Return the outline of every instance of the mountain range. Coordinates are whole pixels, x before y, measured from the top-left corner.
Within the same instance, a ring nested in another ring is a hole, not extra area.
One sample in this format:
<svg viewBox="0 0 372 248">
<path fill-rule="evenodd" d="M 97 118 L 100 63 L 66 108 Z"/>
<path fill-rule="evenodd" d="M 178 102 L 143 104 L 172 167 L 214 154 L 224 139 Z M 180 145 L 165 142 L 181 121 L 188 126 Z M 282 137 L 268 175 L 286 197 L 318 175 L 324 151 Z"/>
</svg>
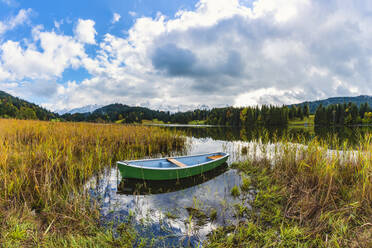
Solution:
<svg viewBox="0 0 372 248">
<path fill-rule="evenodd" d="M 155 105 L 151 105 L 148 103 L 143 103 L 138 106 L 132 106 L 135 107 L 140 107 L 162 111 L 173 113 L 182 112 L 192 111 L 196 109 L 204 110 L 208 110 L 211 108 L 208 106 L 203 104 L 199 105 L 180 105 L 174 106 L 165 104 Z M 57 110 L 56 112 L 61 115 L 67 114 L 84 113 L 91 113 L 100 108 L 111 105 L 112 104 L 106 105 L 102 105 L 94 104 L 92 105 L 88 105 L 81 107 L 70 109 L 65 109 Z M 225 107 L 227 106 L 222 106 Z"/>
<path fill-rule="evenodd" d="M 372 106 L 372 96 L 364 95 L 359 95 L 361 96 L 351 97 L 335 97 L 329 98 L 322 100 L 311 101 L 307 101 L 297 104 L 286 105 L 289 107 L 294 106 L 298 106 L 309 105 L 310 114 L 311 113 L 315 113 L 316 110 L 321 103 L 324 107 L 325 107 L 329 105 L 336 104 L 340 104 L 347 103 L 351 102 L 356 104 L 359 107 L 361 103 L 365 103 L 367 102 L 369 106 Z"/>
<path fill-rule="evenodd" d="M 67 109 L 57 110 L 56 112 L 61 115 L 66 114 L 84 113 L 91 113 L 97 109 L 98 109 L 104 106 L 105 105 L 92 104 L 94 105 L 88 105 L 81 107 L 71 109 Z"/>
<path fill-rule="evenodd" d="M 309 105 L 310 113 L 314 113 L 320 104 L 326 107 L 326 106 L 334 104 L 338 104 L 347 103 L 351 102 L 356 104 L 359 107 L 361 103 L 367 102 L 372 107 L 372 96 L 364 95 L 352 97 L 334 97 L 321 100 L 310 101 L 306 101 L 301 103 L 295 104 L 291 104 L 287 105 L 288 107 L 297 106 Z M 197 109 L 202 110 L 208 110 L 212 109 L 210 106 L 202 104 L 203 105 L 179 105 L 175 106 L 167 105 L 162 105 L 152 106 L 149 104 L 141 104 L 135 107 L 141 107 L 149 109 L 154 109 L 167 112 L 168 111 L 171 113 L 183 112 L 192 111 Z M 66 109 L 58 111 L 57 112 L 62 115 L 68 113 L 66 114 L 85 113 L 91 113 L 95 111 L 110 105 L 106 105 L 106 106 L 94 104 L 95 105 L 89 105 L 78 108 L 75 108 L 70 110 Z M 228 107 L 227 105 L 219 107 Z M 122 105 L 127 107 L 129 105 Z"/>
<path fill-rule="evenodd" d="M 155 118 L 163 113 L 168 112 L 172 114 L 196 110 L 207 111 L 211 109 L 208 105 L 188 105 L 172 106 L 164 105 L 158 106 L 157 110 L 153 110 L 145 106 L 131 106 L 120 104 L 112 104 L 104 106 L 96 104 L 72 109 L 66 109 L 58 111 L 58 113 L 54 113 L 37 105 L 13 96 L 3 91 L 0 91 L 0 117 L 8 117 L 24 119 L 32 119 L 49 120 L 54 118 L 74 115 L 79 114 L 83 116 L 91 115 L 95 116 L 105 114 L 109 114 L 114 111 L 123 115 L 123 119 L 128 117 L 124 116 L 132 112 L 141 111 L 145 113 L 152 113 L 148 115 Z M 353 97 L 334 97 L 321 100 L 311 101 L 307 101 L 297 104 L 286 105 L 289 106 L 287 107 L 309 105 L 310 113 L 314 113 L 320 104 L 327 106 L 333 104 L 339 104 L 352 102 L 359 106 L 363 103 L 367 103 L 372 107 L 372 96 L 364 95 Z"/>
</svg>

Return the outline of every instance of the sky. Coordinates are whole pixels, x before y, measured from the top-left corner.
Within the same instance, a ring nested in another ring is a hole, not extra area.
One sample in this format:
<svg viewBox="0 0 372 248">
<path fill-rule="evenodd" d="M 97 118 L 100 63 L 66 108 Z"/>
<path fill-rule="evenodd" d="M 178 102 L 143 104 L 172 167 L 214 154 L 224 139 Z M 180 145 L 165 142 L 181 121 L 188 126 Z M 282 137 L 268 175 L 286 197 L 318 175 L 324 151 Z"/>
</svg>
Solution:
<svg viewBox="0 0 372 248">
<path fill-rule="evenodd" d="M 0 89 L 54 111 L 75 108 L 93 104 L 103 105 L 117 103 L 161 109 L 166 109 L 170 106 L 204 106 L 217 107 L 230 105 L 239 106 L 270 104 L 288 104 L 337 96 L 350 96 L 372 94 L 372 2 L 357 0 L 193 0 L 89 0 L 70 1 L 0 0 Z"/>
</svg>

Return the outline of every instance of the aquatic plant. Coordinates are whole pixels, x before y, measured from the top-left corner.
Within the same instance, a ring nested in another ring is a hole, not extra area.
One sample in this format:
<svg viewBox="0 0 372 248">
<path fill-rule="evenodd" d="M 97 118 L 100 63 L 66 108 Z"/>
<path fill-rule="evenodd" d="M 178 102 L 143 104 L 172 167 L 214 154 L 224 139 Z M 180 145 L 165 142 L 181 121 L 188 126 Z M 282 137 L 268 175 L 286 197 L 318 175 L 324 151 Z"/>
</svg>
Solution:
<svg viewBox="0 0 372 248">
<path fill-rule="evenodd" d="M 241 150 L 241 152 L 244 156 L 245 155 L 248 153 L 248 148 L 245 146 L 243 146 Z"/>
<path fill-rule="evenodd" d="M 250 184 L 256 191 L 255 197 L 249 203 L 252 209 L 245 209 L 240 205 L 237 218 L 241 218 L 236 226 L 218 228 L 209 237 L 206 247 L 372 247 L 372 170 L 371 159 L 372 135 L 368 133 L 359 139 L 360 143 L 357 149 L 352 148 L 346 140 L 342 145 L 334 145 L 334 149 L 330 151 L 328 142 L 315 138 L 302 145 L 289 142 L 287 138 L 283 138 L 275 144 L 263 144 L 258 141 L 258 150 L 255 146 L 248 150 L 256 154 L 249 154 L 247 162 L 234 163 L 234 167 L 239 169 L 243 175 L 242 194 L 251 194 L 246 190 Z M 332 144 L 340 144 L 336 137 Z M 244 179 L 249 176 L 249 180 Z"/>
<path fill-rule="evenodd" d="M 234 185 L 236 186 L 232 187 L 231 192 L 230 192 L 232 196 L 237 197 L 240 195 L 240 191 L 238 186 Z"/>
<path fill-rule="evenodd" d="M 218 216 L 218 214 L 217 210 L 213 208 L 213 209 L 210 210 L 209 217 L 212 222 L 216 220 Z"/>
</svg>

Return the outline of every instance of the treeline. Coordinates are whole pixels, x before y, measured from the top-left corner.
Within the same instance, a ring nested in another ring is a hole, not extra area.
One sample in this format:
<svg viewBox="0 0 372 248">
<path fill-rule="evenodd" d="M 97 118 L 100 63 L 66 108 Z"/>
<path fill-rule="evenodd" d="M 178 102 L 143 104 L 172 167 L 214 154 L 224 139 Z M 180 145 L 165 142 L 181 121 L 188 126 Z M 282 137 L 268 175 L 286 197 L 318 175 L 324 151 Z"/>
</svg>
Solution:
<svg viewBox="0 0 372 248">
<path fill-rule="evenodd" d="M 120 120 L 123 123 L 140 123 L 144 120 L 150 120 L 157 119 L 162 120 L 165 122 L 170 122 L 170 113 L 168 112 L 152 110 L 147 108 L 141 107 L 134 107 L 116 103 L 118 104 L 111 104 L 103 107 L 96 110 L 91 113 L 85 113 L 65 114 L 60 116 L 60 118 L 67 121 L 90 122 L 115 122 Z"/>
<path fill-rule="evenodd" d="M 3 118 L 31 119 L 46 120 L 50 120 L 56 118 L 56 114 L 53 113 L 43 108 L 42 108 L 35 104 L 30 103 L 21 99 L 12 96 L 0 90 L 0 117 Z"/>
<path fill-rule="evenodd" d="M 298 118 L 302 120 L 305 118 L 303 117 L 309 117 L 310 113 L 309 105 L 292 105 L 289 109 L 289 118 L 290 120 L 294 120 L 294 119 Z"/>
<path fill-rule="evenodd" d="M 107 122 L 136 123 L 140 123 L 144 120 L 151 120 L 156 119 L 165 123 L 172 123 L 187 124 L 193 121 L 204 121 L 205 124 L 227 126 L 250 126 L 254 125 L 277 126 L 287 125 L 290 118 L 297 118 L 295 117 L 304 118 L 306 112 L 302 108 L 292 107 L 294 108 L 270 106 L 238 108 L 234 107 L 219 108 L 215 108 L 211 110 L 201 110 L 199 109 L 192 111 L 173 113 L 153 110 L 141 107 L 132 107 L 120 104 L 110 104 L 91 113 L 78 114 L 66 114 L 61 116 L 62 119 L 69 121 Z"/>
<path fill-rule="evenodd" d="M 355 103 L 351 103 L 336 104 L 330 105 L 326 107 L 320 104 L 316 111 L 314 121 L 315 125 L 347 125 L 368 124 L 372 124 L 372 110 L 367 102 L 362 104 L 361 103 L 359 108 Z"/>
<path fill-rule="evenodd" d="M 125 123 L 142 123 L 143 120 L 156 120 L 166 123 L 172 123 L 187 124 L 194 121 L 202 122 L 206 124 L 226 126 L 254 126 L 258 125 L 267 126 L 284 126 L 288 124 L 288 121 L 298 118 L 302 119 L 309 114 L 309 109 L 307 105 L 303 106 L 291 106 L 293 107 L 265 105 L 261 106 L 240 108 L 236 107 L 214 108 L 210 110 L 204 109 L 200 109 L 184 112 L 172 113 L 165 111 L 152 110 L 144 107 L 133 107 L 121 104 L 111 104 L 98 109 L 91 113 L 80 113 L 59 115 L 46 110 L 36 105 L 12 96 L 4 92 L 0 91 L 0 117 L 6 118 L 52 120 L 80 122 Z"/>
<path fill-rule="evenodd" d="M 363 104 L 367 102 L 371 107 L 372 105 L 372 96 L 364 95 L 359 95 L 361 96 L 351 97 L 334 97 L 326 99 L 313 101 L 308 101 L 298 104 L 295 105 L 300 106 L 308 105 L 309 107 L 310 113 L 315 114 L 316 111 L 320 105 L 326 107 L 330 105 L 340 104 L 347 103 L 351 102 L 356 104 L 359 108 L 361 104 Z M 288 105 L 288 107 L 292 107 L 294 105 Z"/>
<path fill-rule="evenodd" d="M 165 123 L 173 123 L 186 124 L 194 120 L 206 120 L 208 114 L 208 110 L 198 110 L 183 112 L 171 113 L 168 111 L 163 111 L 153 110 L 143 107 L 134 107 L 126 105 L 116 103 L 105 106 L 96 110 L 91 113 L 85 113 L 65 114 L 60 116 L 62 120 L 71 121 L 101 122 L 115 122 L 120 121 L 120 123 L 140 123 L 144 120 L 152 120 L 156 119 Z"/>
<path fill-rule="evenodd" d="M 286 107 L 282 107 L 272 106 L 263 105 L 262 107 L 253 107 L 237 108 L 233 107 L 221 108 L 215 108 L 209 111 L 206 121 L 207 124 L 215 125 L 232 126 L 252 126 L 256 125 L 273 126 L 282 126 L 288 124 L 289 116 L 290 109 Z"/>
</svg>

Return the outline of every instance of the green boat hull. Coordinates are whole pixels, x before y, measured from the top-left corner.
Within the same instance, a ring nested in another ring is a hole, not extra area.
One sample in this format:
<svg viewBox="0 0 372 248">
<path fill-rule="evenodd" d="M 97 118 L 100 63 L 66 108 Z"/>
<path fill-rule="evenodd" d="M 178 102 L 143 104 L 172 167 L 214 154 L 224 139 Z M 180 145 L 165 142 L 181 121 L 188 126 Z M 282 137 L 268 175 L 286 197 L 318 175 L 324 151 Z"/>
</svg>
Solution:
<svg viewBox="0 0 372 248">
<path fill-rule="evenodd" d="M 162 169 L 162 170 L 150 168 L 142 167 L 134 167 L 128 166 L 124 164 L 118 163 L 117 165 L 122 177 L 125 178 L 131 178 L 147 180 L 174 180 L 193 176 L 198 175 L 211 170 L 221 165 L 227 161 L 228 156 L 221 159 L 211 161 L 207 163 L 195 166 L 178 168 L 176 169 Z"/>
</svg>

